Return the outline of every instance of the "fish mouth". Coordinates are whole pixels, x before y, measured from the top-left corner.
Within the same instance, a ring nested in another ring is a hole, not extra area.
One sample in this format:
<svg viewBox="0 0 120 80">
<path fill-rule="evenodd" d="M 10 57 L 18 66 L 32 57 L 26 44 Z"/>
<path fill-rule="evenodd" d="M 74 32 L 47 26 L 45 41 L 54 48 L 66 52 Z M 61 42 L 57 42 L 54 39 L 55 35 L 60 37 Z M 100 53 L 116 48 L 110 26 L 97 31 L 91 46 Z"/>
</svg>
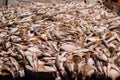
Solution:
<svg viewBox="0 0 120 80">
<path fill-rule="evenodd" d="M 1 75 L 4 76 L 11 75 L 12 76 L 11 72 L 8 70 L 4 69 L 1 71 Z"/>
</svg>

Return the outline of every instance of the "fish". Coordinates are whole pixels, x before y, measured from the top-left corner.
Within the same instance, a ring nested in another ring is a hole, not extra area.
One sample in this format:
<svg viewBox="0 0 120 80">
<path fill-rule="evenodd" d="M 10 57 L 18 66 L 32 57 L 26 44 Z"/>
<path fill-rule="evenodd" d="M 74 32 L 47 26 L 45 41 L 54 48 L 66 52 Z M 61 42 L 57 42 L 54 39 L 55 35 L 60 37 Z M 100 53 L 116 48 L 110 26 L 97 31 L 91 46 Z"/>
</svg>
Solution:
<svg viewBox="0 0 120 80">
<path fill-rule="evenodd" d="M 92 4 L 88 4 L 84 2 L 77 2 L 67 1 L 63 3 L 36 3 L 34 2 L 25 4 L 11 5 L 7 7 L 3 7 L 0 11 L 0 40 L 0 74 L 3 74 L 4 69 L 10 72 L 14 78 L 18 76 L 22 77 L 26 77 L 27 72 L 31 74 L 36 76 L 36 74 L 31 73 L 55 73 L 54 78 L 57 80 L 77 80 L 82 79 L 84 80 L 90 78 L 95 75 L 96 80 L 103 78 L 110 78 L 114 80 L 118 77 L 120 77 L 119 73 L 120 71 L 119 57 L 120 55 L 120 34 L 119 30 L 120 30 L 119 26 L 120 24 L 119 7 L 114 5 L 114 3 L 108 2 L 104 2 L 104 0 L 99 0 L 100 3 Z M 88 0 L 85 2 L 89 2 Z M 108 6 L 108 8 L 105 7 Z M 41 75 L 38 76 L 41 77 Z"/>
</svg>

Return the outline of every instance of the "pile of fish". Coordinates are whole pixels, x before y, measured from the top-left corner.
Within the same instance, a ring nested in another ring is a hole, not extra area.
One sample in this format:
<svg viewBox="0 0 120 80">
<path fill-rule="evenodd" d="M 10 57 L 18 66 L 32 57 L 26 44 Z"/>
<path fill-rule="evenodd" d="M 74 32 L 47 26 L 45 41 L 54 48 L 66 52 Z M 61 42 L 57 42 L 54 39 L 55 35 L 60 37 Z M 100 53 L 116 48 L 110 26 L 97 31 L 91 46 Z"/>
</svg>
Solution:
<svg viewBox="0 0 120 80">
<path fill-rule="evenodd" d="M 108 9 L 104 6 L 98 3 L 93 5 L 91 4 L 86 4 L 83 2 L 68 2 L 60 4 L 44 3 L 32 3 L 24 5 L 20 4 L 16 5 L 9 5 L 5 7 L 0 8 L 0 75 L 12 74 L 13 77 L 21 76 L 25 76 L 25 71 L 24 73 L 25 68 L 34 72 L 56 72 L 55 79 L 58 80 L 80 80 L 80 79 L 84 80 L 88 78 L 91 80 L 95 80 L 89 78 L 94 75 L 104 76 L 104 78 L 111 78 L 112 80 L 116 80 L 120 75 L 120 16 Z"/>
</svg>

